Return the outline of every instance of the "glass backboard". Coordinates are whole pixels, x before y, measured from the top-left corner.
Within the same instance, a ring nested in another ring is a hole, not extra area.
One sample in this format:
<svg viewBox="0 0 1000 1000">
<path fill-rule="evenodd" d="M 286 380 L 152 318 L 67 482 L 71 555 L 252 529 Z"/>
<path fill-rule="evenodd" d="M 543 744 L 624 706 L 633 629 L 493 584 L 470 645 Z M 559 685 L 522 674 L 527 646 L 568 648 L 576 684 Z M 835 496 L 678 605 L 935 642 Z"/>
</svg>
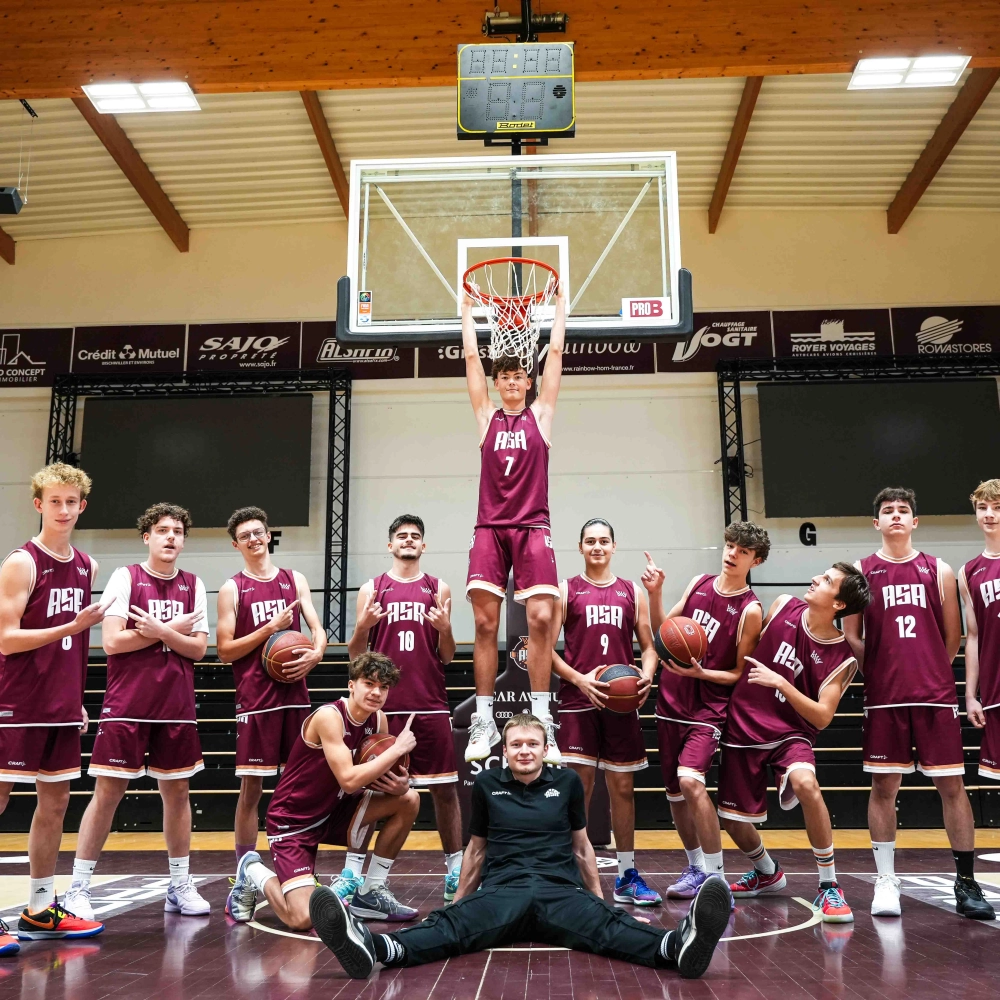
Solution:
<svg viewBox="0 0 1000 1000">
<path fill-rule="evenodd" d="M 568 302 L 567 334 L 574 339 L 683 340 L 692 330 L 691 275 L 681 267 L 676 162 L 674 152 L 498 156 L 353 161 L 351 166 L 347 274 L 338 281 L 338 340 L 358 344 L 438 342 L 459 339 L 461 274 L 474 263 L 496 257 L 521 256 L 540 260 L 558 269 Z M 481 339 L 489 339 L 485 315 L 477 317 Z"/>
</svg>

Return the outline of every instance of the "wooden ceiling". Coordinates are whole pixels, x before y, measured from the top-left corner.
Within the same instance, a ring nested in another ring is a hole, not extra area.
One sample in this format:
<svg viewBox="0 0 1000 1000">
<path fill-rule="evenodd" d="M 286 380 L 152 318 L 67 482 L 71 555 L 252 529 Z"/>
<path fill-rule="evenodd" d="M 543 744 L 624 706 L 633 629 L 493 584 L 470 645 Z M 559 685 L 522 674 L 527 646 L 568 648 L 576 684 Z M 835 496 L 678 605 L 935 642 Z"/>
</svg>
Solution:
<svg viewBox="0 0 1000 1000">
<path fill-rule="evenodd" d="M 454 81 L 456 44 L 481 40 L 480 23 L 489 0 L 169 0 L 154 3 L 144 0 L 7 0 L 0 11 L 0 97 L 79 97 L 81 84 L 118 80 L 186 79 L 198 93 L 445 85 Z M 973 67 L 1000 67 L 1000 4 L 993 0 L 611 0 L 546 0 L 543 11 L 562 10 L 570 15 L 568 38 L 577 41 L 577 76 L 581 81 L 848 72 L 862 55 L 970 53 Z M 500 0 L 500 8 L 516 12 L 518 0 Z"/>
</svg>

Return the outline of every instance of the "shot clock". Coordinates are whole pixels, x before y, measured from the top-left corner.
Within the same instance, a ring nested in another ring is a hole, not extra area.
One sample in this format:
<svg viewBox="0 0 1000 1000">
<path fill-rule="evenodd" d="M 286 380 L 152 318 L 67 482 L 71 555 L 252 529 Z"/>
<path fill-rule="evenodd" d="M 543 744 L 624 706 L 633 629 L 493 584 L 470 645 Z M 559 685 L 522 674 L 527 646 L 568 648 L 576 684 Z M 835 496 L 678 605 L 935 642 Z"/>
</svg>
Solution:
<svg viewBox="0 0 1000 1000">
<path fill-rule="evenodd" d="M 458 45 L 458 138 L 480 140 L 495 138 L 525 137 L 550 138 L 575 136 L 574 42 L 548 42 L 540 43 Z"/>
</svg>

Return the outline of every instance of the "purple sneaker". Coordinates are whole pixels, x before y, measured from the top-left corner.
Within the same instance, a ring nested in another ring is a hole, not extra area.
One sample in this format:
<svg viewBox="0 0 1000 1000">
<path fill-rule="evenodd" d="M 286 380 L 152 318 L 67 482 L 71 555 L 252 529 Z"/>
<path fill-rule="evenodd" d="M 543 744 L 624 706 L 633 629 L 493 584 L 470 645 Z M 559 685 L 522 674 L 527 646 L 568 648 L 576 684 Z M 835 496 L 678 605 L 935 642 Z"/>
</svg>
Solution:
<svg viewBox="0 0 1000 1000">
<path fill-rule="evenodd" d="M 689 864 L 683 869 L 677 882 L 667 888 L 666 892 L 667 898 L 681 898 L 686 899 L 695 898 L 702 883 L 709 877 L 703 870 Z"/>
</svg>

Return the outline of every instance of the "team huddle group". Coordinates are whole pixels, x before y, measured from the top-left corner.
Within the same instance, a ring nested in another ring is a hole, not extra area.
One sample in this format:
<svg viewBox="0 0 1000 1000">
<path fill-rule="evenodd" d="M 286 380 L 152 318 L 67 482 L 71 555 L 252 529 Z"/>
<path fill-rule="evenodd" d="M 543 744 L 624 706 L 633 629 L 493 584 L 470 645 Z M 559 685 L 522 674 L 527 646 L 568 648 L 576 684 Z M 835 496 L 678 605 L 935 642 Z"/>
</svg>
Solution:
<svg viewBox="0 0 1000 1000">
<path fill-rule="evenodd" d="M 785 810 L 801 804 L 818 871 L 817 906 L 826 922 L 854 920 L 836 876 L 831 823 L 817 779 L 813 744 L 860 667 L 864 678 L 864 769 L 872 778 L 869 820 L 877 871 L 872 914 L 900 915 L 900 884 L 894 873 L 895 801 L 902 774 L 918 769 L 932 779 L 940 794 L 956 867 L 956 908 L 965 917 L 995 918 L 973 874 L 974 837 L 952 663 L 961 642 L 960 592 L 966 619 L 966 711 L 984 733 L 979 774 L 1000 780 L 1000 495 L 1000 479 L 980 484 L 971 499 L 987 548 L 955 574 L 944 562 L 912 548 L 917 498 L 906 488 L 885 488 L 873 502 L 881 549 L 855 564 L 840 561 L 814 577 L 802 598 L 782 594 L 765 613 L 747 579 L 769 554 L 768 532 L 748 521 L 726 527 L 720 571 L 696 576 L 666 609 L 663 571 L 649 554 L 640 584 L 614 575 L 615 533 L 607 518 L 593 517 L 580 529 L 581 574 L 559 581 L 549 532 L 548 443 L 560 385 L 565 303 L 559 298 L 539 396 L 528 403 L 532 380 L 518 358 L 498 358 L 491 374 L 503 405 L 491 402 L 468 301 L 463 311 L 468 387 L 479 430 L 482 476 L 465 593 L 474 613 L 476 702 L 465 758 L 485 761 L 503 739 L 503 767 L 482 770 L 475 782 L 469 845 L 463 853 L 457 770 L 444 670 L 455 654 L 449 585 L 424 571 L 425 525 L 416 514 L 399 515 L 388 528 L 392 566 L 359 589 L 347 697 L 313 710 L 306 679 L 328 646 L 303 574 L 274 566 L 266 511 L 250 506 L 233 512 L 227 529 L 244 565 L 218 592 L 217 651 L 236 677 L 236 876 L 225 909 L 233 921 L 250 921 L 262 895 L 289 929 L 318 932 L 351 975 L 366 976 L 375 964 L 412 965 L 524 937 L 701 975 L 737 899 L 783 890 L 787 879 L 755 830 L 766 818 L 769 767 Z M 205 585 L 177 564 L 192 524 L 187 510 L 168 502 L 152 506 L 137 520 L 147 559 L 113 571 L 99 603 L 90 599 L 98 564 L 70 543 L 92 483 L 81 469 L 55 463 L 31 479 L 42 530 L 0 566 L 0 812 L 16 782 L 34 783 L 38 797 L 29 837 L 30 897 L 15 929 L 18 939 L 90 936 L 103 930 L 91 901 L 91 879 L 128 781 L 148 773 L 160 784 L 170 877 L 165 910 L 196 917 L 211 911 L 190 875 L 190 778 L 203 768 L 195 710 L 194 663 L 205 656 L 209 635 Z M 689 863 L 665 894 L 694 902 L 676 931 L 666 932 L 605 903 L 585 825 L 597 768 L 605 771 L 618 861 L 613 901 L 642 908 L 662 902 L 635 865 L 633 775 L 648 766 L 638 713 L 611 712 L 602 667 L 634 662 L 633 641 L 640 649 L 642 701 L 654 693 L 663 784 Z M 431 793 L 444 854 L 444 902 L 452 904 L 399 933 L 372 935 L 364 920 L 412 922 L 419 912 L 395 897 L 387 878 L 419 810 L 418 786 Z M 80 826 L 71 886 L 60 903 L 54 892 L 54 874 L 71 779 L 81 775 L 81 733 L 90 724 L 83 703 L 90 629 L 100 623 L 108 663 L 107 686 L 88 771 L 97 781 Z M 526 606 L 530 710 L 497 731 L 493 707 L 500 613 L 511 573 L 515 599 Z M 667 618 L 698 621 L 708 641 L 701 659 L 661 661 L 654 638 Z M 275 680 L 261 661 L 266 640 L 305 624 L 310 636 Z M 314 870 L 319 844 L 347 846 L 343 872 L 321 887 Z M 748 873 L 730 883 L 724 875 L 720 822 L 749 861 Z M 264 821 L 273 871 L 256 851 L 263 780 L 280 774 Z M 396 741 L 373 760 L 356 753 L 365 738 L 388 733 Z M 705 778 L 721 747 L 717 803 L 709 796 Z M 551 673 L 560 677 L 558 723 L 551 714 Z M 0 954 L 19 948 L 4 925 Z"/>
</svg>

